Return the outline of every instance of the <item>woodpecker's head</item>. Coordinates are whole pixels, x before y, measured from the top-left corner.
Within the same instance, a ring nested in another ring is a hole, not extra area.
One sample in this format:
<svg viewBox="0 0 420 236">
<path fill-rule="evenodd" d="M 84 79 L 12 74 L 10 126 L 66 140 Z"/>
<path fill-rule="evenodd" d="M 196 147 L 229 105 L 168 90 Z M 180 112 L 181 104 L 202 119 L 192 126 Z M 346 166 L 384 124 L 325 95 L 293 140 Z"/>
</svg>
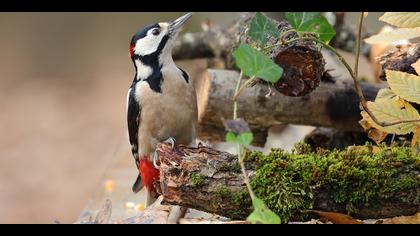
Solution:
<svg viewBox="0 0 420 236">
<path fill-rule="evenodd" d="M 145 27 L 137 32 L 132 38 L 130 45 L 130 55 L 137 68 L 138 61 L 144 64 L 156 63 L 156 59 L 160 64 L 165 64 L 165 60 L 173 60 L 171 55 L 173 44 L 181 28 L 184 24 L 192 15 L 192 13 L 188 13 L 183 16 L 171 22 L 164 22 L 152 24 Z"/>
</svg>

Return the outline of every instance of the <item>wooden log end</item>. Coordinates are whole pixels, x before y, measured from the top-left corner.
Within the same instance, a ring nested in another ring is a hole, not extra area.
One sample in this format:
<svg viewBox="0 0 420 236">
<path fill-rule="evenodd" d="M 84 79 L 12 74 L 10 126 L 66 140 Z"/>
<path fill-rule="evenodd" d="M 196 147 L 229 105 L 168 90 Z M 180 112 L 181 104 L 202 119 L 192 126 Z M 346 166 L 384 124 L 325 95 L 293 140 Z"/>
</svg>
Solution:
<svg viewBox="0 0 420 236">
<path fill-rule="evenodd" d="M 319 50 L 309 43 L 304 43 L 300 43 L 283 48 L 280 48 L 273 59 L 275 63 L 281 66 L 284 70 L 282 77 L 274 86 L 278 91 L 285 95 L 294 97 L 303 96 L 311 92 L 319 86 L 322 77 L 325 69 L 325 62 L 321 53 Z"/>
</svg>

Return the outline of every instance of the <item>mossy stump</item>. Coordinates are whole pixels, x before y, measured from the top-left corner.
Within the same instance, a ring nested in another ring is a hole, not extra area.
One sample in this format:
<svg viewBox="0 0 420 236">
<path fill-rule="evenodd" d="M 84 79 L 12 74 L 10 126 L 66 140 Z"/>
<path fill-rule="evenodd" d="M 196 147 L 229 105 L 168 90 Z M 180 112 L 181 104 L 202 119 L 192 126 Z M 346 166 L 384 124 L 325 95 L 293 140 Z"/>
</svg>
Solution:
<svg viewBox="0 0 420 236">
<path fill-rule="evenodd" d="M 414 154 L 409 147 L 374 147 L 368 145 L 348 148 L 344 151 L 319 150 L 314 153 L 307 145 L 299 144 L 291 154 L 275 148 L 267 155 L 257 152 L 249 152 L 245 159 L 245 165 L 254 191 L 266 204 L 269 208 L 278 214 L 284 223 L 293 220 L 306 220 L 308 210 L 318 210 L 345 213 L 360 219 L 375 219 L 414 214 L 420 211 L 420 156 Z M 252 212 L 252 204 L 243 180 L 236 156 L 207 147 L 192 148 L 184 146 L 178 146 L 173 149 L 168 145 L 159 143 L 157 151 L 160 159 L 160 182 L 155 184 L 159 193 L 164 196 L 164 202 L 205 211 L 234 219 L 244 219 Z"/>
</svg>

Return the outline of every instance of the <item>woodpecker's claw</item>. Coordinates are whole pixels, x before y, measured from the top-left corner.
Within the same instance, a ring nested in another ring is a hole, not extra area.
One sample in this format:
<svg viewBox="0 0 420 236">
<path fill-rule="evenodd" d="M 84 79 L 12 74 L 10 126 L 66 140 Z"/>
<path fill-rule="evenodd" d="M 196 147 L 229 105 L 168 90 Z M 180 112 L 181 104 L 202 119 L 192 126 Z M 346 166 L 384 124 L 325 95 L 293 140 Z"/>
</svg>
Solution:
<svg viewBox="0 0 420 236">
<path fill-rule="evenodd" d="M 158 156 L 156 150 L 153 154 L 152 158 L 153 160 L 153 164 L 156 169 L 159 169 L 159 165 L 157 165 Z"/>
<path fill-rule="evenodd" d="M 171 148 L 174 149 L 175 147 L 176 142 L 175 138 L 171 137 L 169 138 L 168 139 L 164 141 L 164 143 L 168 143 L 171 144 Z"/>
</svg>

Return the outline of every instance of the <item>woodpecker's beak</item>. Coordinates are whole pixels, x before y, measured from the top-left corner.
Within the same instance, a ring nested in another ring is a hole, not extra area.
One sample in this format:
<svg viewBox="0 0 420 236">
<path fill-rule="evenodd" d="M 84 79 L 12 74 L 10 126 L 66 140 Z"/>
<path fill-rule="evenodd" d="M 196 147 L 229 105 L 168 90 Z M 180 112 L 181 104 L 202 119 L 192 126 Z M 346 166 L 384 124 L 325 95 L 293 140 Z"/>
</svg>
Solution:
<svg viewBox="0 0 420 236">
<path fill-rule="evenodd" d="M 182 26 L 184 25 L 189 18 L 191 18 L 192 14 L 191 12 L 182 16 L 170 23 L 169 27 L 169 31 L 170 37 L 171 37 L 177 34 Z"/>
</svg>

